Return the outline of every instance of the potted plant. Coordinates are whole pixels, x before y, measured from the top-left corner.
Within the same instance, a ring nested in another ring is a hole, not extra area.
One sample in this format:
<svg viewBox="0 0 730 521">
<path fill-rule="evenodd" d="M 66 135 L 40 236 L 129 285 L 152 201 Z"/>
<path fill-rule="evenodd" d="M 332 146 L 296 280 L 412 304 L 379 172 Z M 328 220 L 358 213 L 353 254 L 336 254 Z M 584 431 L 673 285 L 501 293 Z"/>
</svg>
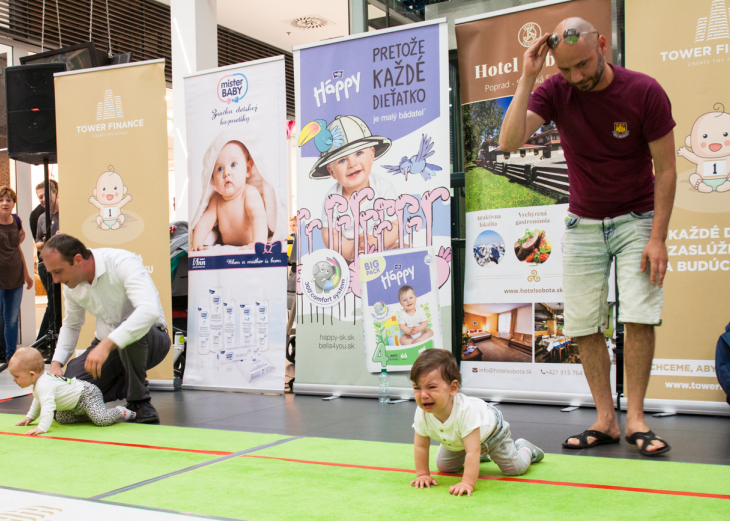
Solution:
<svg viewBox="0 0 730 521">
<path fill-rule="evenodd" d="M 464 334 L 463 332 L 462 338 L 464 345 L 471 345 L 473 342 L 471 335 L 467 332 L 465 332 Z"/>
</svg>

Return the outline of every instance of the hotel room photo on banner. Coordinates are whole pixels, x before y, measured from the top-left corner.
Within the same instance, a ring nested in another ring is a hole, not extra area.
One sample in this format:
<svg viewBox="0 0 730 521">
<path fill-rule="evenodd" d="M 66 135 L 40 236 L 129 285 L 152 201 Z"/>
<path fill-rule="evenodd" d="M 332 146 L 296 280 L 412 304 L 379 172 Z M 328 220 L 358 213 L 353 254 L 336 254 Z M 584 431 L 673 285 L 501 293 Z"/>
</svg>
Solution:
<svg viewBox="0 0 730 521">
<path fill-rule="evenodd" d="M 295 69 L 298 73 L 298 213 L 297 217 L 299 269 L 298 280 L 298 323 L 297 383 L 353 385 L 377 385 L 374 374 L 382 368 L 404 370 L 411 366 L 387 364 L 388 355 L 373 361 L 374 346 L 368 346 L 369 360 L 364 355 L 361 302 L 361 256 L 401 249 L 429 248 L 440 304 L 442 339 L 426 344 L 430 347 L 450 345 L 451 290 L 450 285 L 450 150 L 448 120 L 448 79 L 446 75 L 445 24 L 427 23 L 416 27 L 295 49 Z M 395 385 L 410 387 L 405 376 Z M 431 308 L 434 321 L 440 310 Z"/>
<path fill-rule="evenodd" d="M 188 356 L 183 384 L 190 388 L 256 389 L 283 392 L 284 383 L 286 306 L 286 243 L 287 231 L 284 63 L 283 56 L 204 72 L 185 78 L 187 130 L 189 213 L 190 219 Z"/>
</svg>

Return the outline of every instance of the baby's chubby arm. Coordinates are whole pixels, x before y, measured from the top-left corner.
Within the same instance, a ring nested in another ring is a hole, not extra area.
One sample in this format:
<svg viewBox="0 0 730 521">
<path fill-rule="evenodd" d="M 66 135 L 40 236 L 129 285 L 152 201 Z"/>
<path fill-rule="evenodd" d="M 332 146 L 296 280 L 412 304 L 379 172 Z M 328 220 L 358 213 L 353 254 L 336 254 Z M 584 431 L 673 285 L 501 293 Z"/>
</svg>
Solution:
<svg viewBox="0 0 730 521">
<path fill-rule="evenodd" d="M 412 328 L 412 332 L 415 333 L 421 332 L 426 330 L 428 325 L 428 321 L 427 320 L 420 323 Z"/>
<path fill-rule="evenodd" d="M 104 208 L 104 206 L 98 202 L 96 198 L 93 196 L 92 195 L 89 199 L 89 203 L 90 203 L 100 210 Z"/>
<path fill-rule="evenodd" d="M 131 202 L 132 198 L 132 196 L 131 195 L 127 195 L 124 199 L 123 198 L 117 206 L 117 208 L 121 208 L 130 202 Z"/>
<path fill-rule="evenodd" d="M 247 186 L 245 196 L 245 210 L 252 224 L 252 231 L 253 243 L 266 243 L 268 238 L 268 226 L 266 210 L 263 199 L 258 191 L 252 186 Z"/>
<path fill-rule="evenodd" d="M 217 221 L 217 196 L 214 194 L 211 198 L 207 208 L 206 209 L 198 222 L 192 232 L 192 251 L 201 251 L 207 249 L 203 244 L 207 236 L 211 232 Z"/>
<path fill-rule="evenodd" d="M 417 478 L 410 482 L 410 486 L 414 486 L 417 488 L 430 488 L 431 485 L 439 485 L 430 475 L 429 464 L 429 458 L 430 438 L 422 436 L 415 432 L 414 439 L 414 455 Z"/>
<path fill-rule="evenodd" d="M 460 496 L 465 493 L 469 497 L 473 491 L 478 478 L 479 472 L 481 445 L 480 430 L 478 427 L 462 439 L 466 453 L 465 463 L 463 476 L 461 482 L 449 487 L 449 493 L 456 496 Z"/>
<path fill-rule="evenodd" d="M 701 161 L 701 158 L 692 152 L 685 147 L 681 147 L 677 152 L 677 155 L 686 159 L 696 164 Z"/>
<path fill-rule="evenodd" d="M 410 335 L 416 332 L 415 329 L 417 328 L 413 327 L 409 327 L 404 324 L 399 323 L 399 327 L 402 333 L 408 335 Z"/>
</svg>

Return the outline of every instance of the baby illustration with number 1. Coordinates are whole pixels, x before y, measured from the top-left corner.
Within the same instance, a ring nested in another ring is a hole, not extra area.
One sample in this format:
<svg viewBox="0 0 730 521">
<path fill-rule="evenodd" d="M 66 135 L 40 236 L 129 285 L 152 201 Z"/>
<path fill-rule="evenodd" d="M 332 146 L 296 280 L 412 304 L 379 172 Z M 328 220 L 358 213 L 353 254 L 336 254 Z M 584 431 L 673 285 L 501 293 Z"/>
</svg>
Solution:
<svg viewBox="0 0 730 521">
<path fill-rule="evenodd" d="M 197 213 L 192 222 L 192 251 L 206 250 L 216 244 L 237 246 L 244 250 L 253 251 L 255 243 L 266 243 L 270 235 L 269 231 L 276 227 L 276 207 L 273 189 L 263 178 L 257 169 L 249 149 L 242 141 L 224 136 L 219 136 L 210 146 L 206 152 L 203 163 L 203 197 Z"/>
<path fill-rule="evenodd" d="M 113 166 L 109 166 L 107 171 L 103 173 L 98 177 L 96 187 L 93 191 L 93 196 L 88 199 L 90 203 L 100 210 L 100 214 L 96 219 L 98 226 L 103 230 L 118 230 L 125 221 L 125 215 L 121 213 L 121 208 L 132 200 L 132 195 L 126 195 L 128 190 L 119 174 L 115 172 Z"/>
<path fill-rule="evenodd" d="M 722 104 L 718 103 L 712 108 L 720 111 L 703 114 L 695 121 L 690 135 L 686 137 L 685 146 L 680 148 L 676 154 L 697 165 L 695 171 L 689 178 L 689 182 L 694 189 L 702 193 L 723 192 L 730 190 L 730 174 L 727 163 L 730 158 L 730 114 L 726 113 Z"/>
</svg>

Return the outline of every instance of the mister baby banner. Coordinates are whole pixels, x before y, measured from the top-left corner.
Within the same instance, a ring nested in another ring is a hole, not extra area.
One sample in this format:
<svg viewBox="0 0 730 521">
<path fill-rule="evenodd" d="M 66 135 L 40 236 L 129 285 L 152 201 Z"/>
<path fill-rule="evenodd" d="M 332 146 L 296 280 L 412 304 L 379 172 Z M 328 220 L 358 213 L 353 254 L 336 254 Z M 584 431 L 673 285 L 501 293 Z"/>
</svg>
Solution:
<svg viewBox="0 0 730 521">
<path fill-rule="evenodd" d="M 283 56 L 201 72 L 185 78 L 190 229 L 187 356 L 183 385 L 187 388 L 283 392 L 287 317 L 286 296 L 286 239 L 287 235 L 286 194 L 285 72 Z"/>
<path fill-rule="evenodd" d="M 542 2 L 456 21 L 460 76 L 466 172 L 466 234 L 467 250 L 464 300 L 465 319 L 462 328 L 462 370 L 465 386 L 484 396 L 556 403 L 590 401 L 590 391 L 583 372 L 576 341 L 563 335 L 562 247 L 570 184 L 559 132 L 553 122 L 547 122 L 517 151 L 501 151 L 498 143 L 502 121 L 519 83 L 524 52 L 538 39 L 567 17 L 581 17 L 590 20 L 611 46 L 611 0 L 575 0 Z M 535 88 L 559 71 L 549 52 L 544 67 L 536 81 Z M 609 306 L 607 348 L 614 346 L 613 306 Z M 613 280 L 611 276 L 609 301 L 613 300 Z"/>
<path fill-rule="evenodd" d="M 406 374 L 420 350 L 450 346 L 451 289 L 450 284 L 450 224 L 448 94 L 446 24 L 437 21 L 347 38 L 295 49 L 295 71 L 298 106 L 297 184 L 299 207 L 297 218 L 298 247 L 297 306 L 297 392 L 374 394 L 382 367 L 393 373 L 390 387 L 411 389 Z M 368 303 L 366 294 L 373 291 L 376 283 L 392 285 L 387 303 L 379 297 Z M 427 278 L 421 286 L 412 282 L 413 262 Z M 419 251 L 417 260 L 407 253 Z"/>
<path fill-rule="evenodd" d="M 78 238 L 89 248 L 118 248 L 136 253 L 150 274 L 159 294 L 167 324 L 172 325 L 169 245 L 167 153 L 167 109 L 165 96 L 164 59 L 125 65 L 68 72 L 55 75 L 56 117 L 59 170 L 68 184 L 63 193 L 63 232 Z M 150 380 L 173 380 L 172 349 L 166 359 L 147 374 Z M 76 349 L 86 349 L 94 336 L 94 320 L 88 315 Z"/>
<path fill-rule="evenodd" d="M 647 402 L 655 408 L 690 412 L 729 413 L 726 397 L 715 376 L 715 347 L 729 320 L 727 305 L 716 305 L 725 301 L 730 288 L 730 134 L 730 96 L 727 86 L 730 76 L 730 2 L 723 0 L 696 0 L 692 2 L 677 0 L 626 1 L 626 66 L 654 77 L 666 91 L 672 104 L 672 114 L 677 124 L 674 130 L 678 174 L 675 201 L 667 239 L 669 266 L 664 285 L 663 324 L 656 329 L 656 351 L 647 393 Z M 650 16 L 652 24 L 643 23 Z"/>
</svg>

